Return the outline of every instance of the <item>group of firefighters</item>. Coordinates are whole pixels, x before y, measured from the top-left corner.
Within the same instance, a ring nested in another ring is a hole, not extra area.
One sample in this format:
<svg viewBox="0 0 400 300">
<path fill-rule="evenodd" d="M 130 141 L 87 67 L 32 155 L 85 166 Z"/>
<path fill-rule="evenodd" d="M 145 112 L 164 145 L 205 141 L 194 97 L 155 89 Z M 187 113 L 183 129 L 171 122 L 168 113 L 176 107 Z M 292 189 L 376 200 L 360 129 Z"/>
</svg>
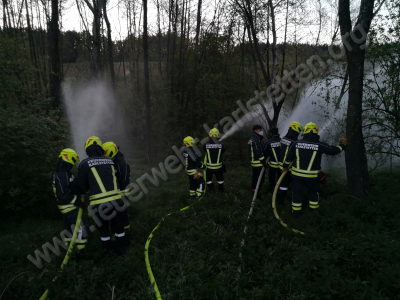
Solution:
<svg viewBox="0 0 400 300">
<path fill-rule="evenodd" d="M 72 174 L 70 169 L 80 161 L 77 151 L 69 148 L 62 150 L 57 161 L 55 173 L 53 179 L 53 188 L 57 201 L 58 208 L 63 215 L 65 228 L 67 236 L 64 241 L 68 246 L 72 236 L 72 229 L 76 223 L 78 214 L 78 208 L 84 209 L 85 205 L 82 199 L 85 193 L 89 190 L 89 201 L 96 218 L 96 223 L 100 236 L 102 245 L 105 250 L 113 255 L 123 255 L 129 243 L 128 238 L 125 232 L 130 229 L 128 213 L 122 197 L 127 186 L 130 182 L 130 168 L 116 144 L 112 142 L 102 143 L 98 137 L 92 136 L 85 142 L 85 151 L 88 157 L 79 164 L 77 179 Z M 87 222 L 83 217 L 81 223 L 75 243 L 77 248 L 80 252 L 85 248 L 87 241 Z"/>
<path fill-rule="evenodd" d="M 79 164 L 77 179 L 72 175 L 71 170 L 80 160 L 76 151 L 69 148 L 62 150 L 57 161 L 53 183 L 53 187 L 59 209 L 64 218 L 65 229 L 68 234 L 65 243 L 71 242 L 72 231 L 77 219 L 79 208 L 85 209 L 85 205 L 82 200 L 85 193 L 89 191 L 89 203 L 94 213 L 103 248 L 110 254 L 118 256 L 124 254 L 129 243 L 126 233 L 130 227 L 127 209 L 122 197 L 129 192 L 127 187 L 130 182 L 130 167 L 116 144 L 112 142 L 102 143 L 98 137 L 92 136 L 85 142 L 85 151 L 88 157 Z M 277 196 L 277 202 L 283 206 L 290 184 L 292 188 L 292 213 L 296 218 L 302 214 L 302 192 L 307 189 L 310 209 L 315 209 L 319 208 L 319 192 L 320 184 L 325 182 L 324 174 L 320 171 L 322 154 L 335 155 L 344 150 L 347 143 L 345 134 L 336 147 L 319 141 L 318 128 L 315 123 L 308 123 L 304 127 L 298 122 L 291 122 L 286 135 L 281 139 L 277 128 L 270 128 L 271 138 L 264 144 L 262 126 L 258 124 L 253 126 L 253 133 L 248 143 L 248 149 L 250 161 L 252 168 L 252 180 L 251 187 L 253 197 L 260 199 L 256 186 L 263 168 L 268 168 L 269 185 L 270 193 L 274 190 L 277 181 L 283 172 L 287 171 L 291 173 L 285 176 L 280 184 Z M 183 154 L 186 166 L 185 170 L 189 180 L 189 193 L 191 198 L 198 199 L 203 196 L 206 185 L 208 192 L 214 192 L 213 176 L 215 175 L 218 185 L 218 192 L 224 192 L 224 174 L 227 168 L 222 161 L 225 147 L 219 139 L 220 135 L 218 129 L 214 128 L 209 131 L 209 140 L 203 145 L 204 159 L 200 159 L 194 148 L 196 142 L 190 135 L 183 140 L 184 149 Z M 85 248 L 87 241 L 87 221 L 83 218 L 75 242 L 79 251 Z M 261 178 L 260 187 L 264 180 L 264 172 Z M 199 169 L 204 169 L 205 179 Z M 303 138 L 299 140 L 299 136 L 303 131 Z"/>
</svg>

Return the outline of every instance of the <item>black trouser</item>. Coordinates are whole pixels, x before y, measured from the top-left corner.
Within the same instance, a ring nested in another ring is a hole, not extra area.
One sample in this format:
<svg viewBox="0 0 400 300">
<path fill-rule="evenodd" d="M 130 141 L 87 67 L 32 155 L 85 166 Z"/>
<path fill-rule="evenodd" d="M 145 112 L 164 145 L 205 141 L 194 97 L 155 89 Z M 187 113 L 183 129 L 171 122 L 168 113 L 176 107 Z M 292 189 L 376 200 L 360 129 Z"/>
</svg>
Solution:
<svg viewBox="0 0 400 300">
<path fill-rule="evenodd" d="M 253 172 L 252 173 L 252 185 L 251 183 L 252 194 L 254 195 L 258 180 L 261 172 L 264 167 L 262 166 L 258 167 L 252 167 Z M 261 179 L 259 190 L 260 190 L 265 178 L 265 171 Z"/>
<path fill-rule="evenodd" d="M 112 228 L 114 232 L 115 236 L 115 249 L 118 255 L 123 254 L 127 243 L 127 240 L 125 235 L 123 211 L 119 211 L 114 207 L 123 207 L 124 205 L 122 199 L 118 199 L 120 200 L 116 200 L 94 205 L 93 209 L 96 210 L 95 215 L 97 219 L 102 224 L 97 224 L 101 239 L 103 248 L 107 249 L 111 249 L 112 245 L 111 235 L 110 228 Z"/>
<path fill-rule="evenodd" d="M 277 202 L 281 204 L 284 204 L 284 201 L 286 197 L 288 190 L 292 180 L 291 173 L 289 172 L 287 172 L 282 181 L 279 187 L 279 189 L 277 195 Z"/>
<path fill-rule="evenodd" d="M 316 179 L 302 178 L 301 177 L 292 175 L 292 212 L 297 213 L 301 212 L 302 206 L 302 194 L 305 188 L 307 190 L 309 201 L 309 207 L 316 210 L 319 206 L 319 191 L 320 187 L 319 184 L 319 180 L 317 177 Z"/>
<path fill-rule="evenodd" d="M 270 188 L 271 192 L 273 192 L 275 187 L 275 185 L 281 174 L 281 171 L 279 167 L 278 168 L 274 168 L 270 166 L 269 167 L 269 178 Z"/>
<path fill-rule="evenodd" d="M 73 229 L 75 226 L 77 219 L 79 210 L 78 208 L 71 211 L 64 214 L 63 213 L 64 226 L 66 231 L 68 231 L 71 237 L 66 237 L 64 241 L 67 245 L 71 242 L 73 233 Z M 87 223 L 85 219 L 81 218 L 80 226 L 77 237 L 76 236 L 75 244 L 78 249 L 84 249 L 86 245 L 87 241 L 88 234 L 87 231 Z"/>
<path fill-rule="evenodd" d="M 194 178 L 194 175 L 188 175 L 189 181 L 189 190 L 190 196 L 195 196 L 199 197 L 203 194 L 205 186 L 205 182 L 203 177 L 200 177 L 197 179 Z"/>
<path fill-rule="evenodd" d="M 224 178 L 223 171 L 222 167 L 218 169 L 208 169 L 206 170 L 206 174 L 207 186 L 209 190 L 210 191 L 214 190 L 214 186 L 212 181 L 213 179 L 213 177 L 214 173 L 217 180 L 219 189 L 219 191 L 224 191 Z"/>
</svg>

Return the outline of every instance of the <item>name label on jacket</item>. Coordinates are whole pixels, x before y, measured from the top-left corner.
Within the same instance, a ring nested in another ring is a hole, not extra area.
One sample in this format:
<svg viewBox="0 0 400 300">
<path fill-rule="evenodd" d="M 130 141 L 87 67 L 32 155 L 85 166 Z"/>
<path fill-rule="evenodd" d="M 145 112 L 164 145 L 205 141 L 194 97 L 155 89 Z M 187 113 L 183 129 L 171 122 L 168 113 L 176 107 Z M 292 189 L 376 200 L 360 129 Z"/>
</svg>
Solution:
<svg viewBox="0 0 400 300">
<path fill-rule="evenodd" d="M 280 147 L 280 145 L 281 147 L 280 142 L 273 142 L 275 143 L 271 143 L 271 147 L 273 148 Z"/>
<path fill-rule="evenodd" d="M 281 139 L 280 143 L 285 145 L 289 147 L 291 145 L 292 141 L 285 139 Z"/>
<path fill-rule="evenodd" d="M 89 167 L 95 166 L 98 165 L 108 165 L 108 164 L 112 165 L 114 164 L 112 160 L 110 159 L 91 159 L 93 160 L 89 160 L 88 163 Z"/>
<path fill-rule="evenodd" d="M 206 148 L 208 149 L 215 148 L 222 148 L 222 144 L 206 144 Z"/>
<path fill-rule="evenodd" d="M 318 151 L 318 145 L 314 144 L 301 143 L 297 143 L 296 146 L 296 148 L 311 150 Z"/>
</svg>

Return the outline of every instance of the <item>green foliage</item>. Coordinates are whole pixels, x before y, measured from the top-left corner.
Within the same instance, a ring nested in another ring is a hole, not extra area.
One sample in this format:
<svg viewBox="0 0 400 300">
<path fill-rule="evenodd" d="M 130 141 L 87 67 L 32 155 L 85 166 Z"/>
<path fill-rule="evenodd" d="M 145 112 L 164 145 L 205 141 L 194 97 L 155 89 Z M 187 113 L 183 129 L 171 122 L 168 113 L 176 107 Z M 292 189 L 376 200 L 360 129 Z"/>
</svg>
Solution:
<svg viewBox="0 0 400 300">
<path fill-rule="evenodd" d="M 0 201 L 2 208 L 1 218 L 20 217 L 37 217 L 46 215 L 50 212 L 55 212 L 54 198 L 51 185 L 54 166 L 59 153 L 69 140 L 68 125 L 65 119 L 59 117 L 57 112 L 48 110 L 49 104 L 35 80 L 36 73 L 30 61 L 26 58 L 22 42 L 18 39 L 1 38 L 0 43 L 0 142 L 3 145 L 0 150 Z"/>
<path fill-rule="evenodd" d="M 341 175 L 337 172 L 327 173 L 328 185 L 323 188 L 320 210 L 314 211 L 305 208 L 303 217 L 296 219 L 291 218 L 289 198 L 285 207 L 280 207 L 278 211 L 281 217 L 289 226 L 306 232 L 304 238 L 283 228 L 273 216 L 270 203 L 272 194 L 265 195 L 266 185 L 262 189 L 265 202 L 256 202 L 255 214 L 249 219 L 247 234 L 242 234 L 250 205 L 250 167 L 230 169 L 226 176 L 226 194 L 211 194 L 185 212 L 167 218 L 152 238 L 149 254 L 154 274 L 163 299 L 370 299 L 399 299 L 400 251 L 398 196 L 400 192 L 399 173 L 381 172 L 373 175 L 371 194 L 365 202 L 349 197 Z M 6 263 L 0 274 L 1 291 L 13 277 L 25 271 L 29 272 L 16 278 L 6 290 L 3 299 L 38 299 L 48 286 L 50 299 L 154 299 L 153 291 L 148 280 L 143 252 L 146 239 L 153 228 L 168 213 L 188 204 L 188 181 L 183 172 L 156 189 L 152 189 L 148 195 L 130 207 L 131 233 L 131 246 L 126 257 L 113 259 L 101 254 L 98 233 L 91 234 L 87 251 L 82 257 L 73 256 L 65 270 L 53 284 L 52 279 L 57 273 L 62 257 L 53 257 L 53 261 L 45 267 L 45 272 L 39 270 L 24 258 L 61 231 L 63 222 L 37 221 L 0 229 L 6 233 L 0 240 L 4 246 L 0 252 L 0 259 Z M 243 237 L 246 241 L 244 248 L 239 247 Z M 240 265 L 242 271 L 239 276 L 237 269 Z"/>
</svg>

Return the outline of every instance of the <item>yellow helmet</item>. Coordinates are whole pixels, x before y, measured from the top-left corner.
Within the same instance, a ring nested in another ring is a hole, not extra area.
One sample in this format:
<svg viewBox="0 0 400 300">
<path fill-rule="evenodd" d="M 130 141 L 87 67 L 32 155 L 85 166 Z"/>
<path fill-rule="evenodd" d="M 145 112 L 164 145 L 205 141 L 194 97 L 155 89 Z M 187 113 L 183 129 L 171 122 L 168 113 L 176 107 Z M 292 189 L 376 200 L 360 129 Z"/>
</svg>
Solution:
<svg viewBox="0 0 400 300">
<path fill-rule="evenodd" d="M 318 128 L 316 124 L 311 122 L 309 123 L 307 123 L 304 128 L 304 134 L 309 134 L 307 133 L 313 132 L 317 134 L 318 134 Z"/>
<path fill-rule="evenodd" d="M 293 122 L 289 125 L 289 129 L 292 129 L 297 132 L 300 133 L 303 129 L 302 125 L 299 122 L 295 121 Z"/>
<path fill-rule="evenodd" d="M 86 152 L 87 147 L 92 146 L 90 145 L 96 144 L 100 146 L 101 147 L 102 145 L 101 141 L 98 137 L 94 136 L 92 136 L 88 138 L 85 144 L 85 150 Z"/>
<path fill-rule="evenodd" d="M 195 144 L 195 140 L 190 136 L 187 136 L 183 141 L 183 145 L 188 146 L 186 147 L 190 147 L 194 145 Z"/>
<path fill-rule="evenodd" d="M 219 130 L 215 128 L 211 129 L 209 133 L 209 137 L 212 137 L 219 138 Z"/>
<path fill-rule="evenodd" d="M 102 147 L 104 151 L 104 155 L 109 157 L 113 159 L 118 152 L 119 151 L 116 144 L 112 142 L 107 142 L 103 144 Z"/>
<path fill-rule="evenodd" d="M 58 157 L 65 161 L 73 165 L 74 165 L 80 161 L 79 157 L 76 151 L 72 149 L 69 148 L 63 149 Z"/>
</svg>

